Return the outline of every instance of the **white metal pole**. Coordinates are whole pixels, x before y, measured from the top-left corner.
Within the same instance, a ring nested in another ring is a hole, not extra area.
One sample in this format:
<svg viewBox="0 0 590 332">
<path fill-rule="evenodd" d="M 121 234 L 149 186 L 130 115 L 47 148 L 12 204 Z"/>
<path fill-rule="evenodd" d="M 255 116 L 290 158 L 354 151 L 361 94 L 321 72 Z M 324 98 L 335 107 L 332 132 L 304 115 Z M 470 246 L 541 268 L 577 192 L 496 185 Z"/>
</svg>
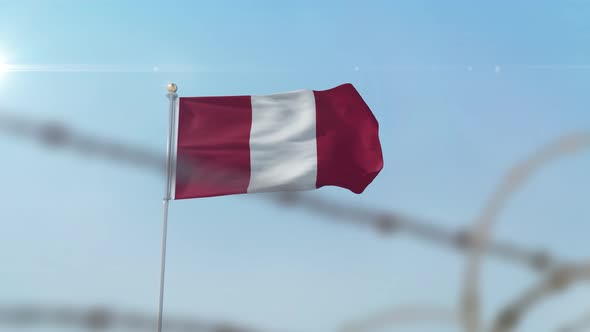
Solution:
<svg viewBox="0 0 590 332">
<path fill-rule="evenodd" d="M 174 136 L 174 127 L 176 112 L 175 107 L 178 96 L 176 93 L 177 89 L 176 84 L 172 83 L 167 86 L 168 93 L 167 96 L 169 100 L 169 121 L 166 158 L 166 183 L 163 201 L 163 221 L 162 228 L 161 251 L 160 278 L 159 297 L 157 323 L 157 332 L 162 332 L 163 305 L 164 295 L 165 275 L 166 253 L 167 227 L 168 221 L 168 212 L 169 202 L 171 198 L 171 188 L 172 160 L 171 162 L 172 153 L 171 153 L 173 144 L 172 139 Z"/>
</svg>

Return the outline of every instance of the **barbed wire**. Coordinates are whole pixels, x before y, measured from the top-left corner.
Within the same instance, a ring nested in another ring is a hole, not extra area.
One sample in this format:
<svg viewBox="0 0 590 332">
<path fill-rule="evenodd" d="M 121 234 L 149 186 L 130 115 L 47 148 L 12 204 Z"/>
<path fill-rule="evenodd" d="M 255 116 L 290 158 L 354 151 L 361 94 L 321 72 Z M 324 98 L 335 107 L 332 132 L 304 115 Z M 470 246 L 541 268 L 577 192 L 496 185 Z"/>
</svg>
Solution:
<svg viewBox="0 0 590 332">
<path fill-rule="evenodd" d="M 479 288 L 480 278 L 479 273 L 481 266 L 481 256 L 492 235 L 492 231 L 498 216 L 510 197 L 541 167 L 558 158 L 590 148 L 590 133 L 578 133 L 564 136 L 534 152 L 530 157 L 512 167 L 504 178 L 500 181 L 498 186 L 487 202 L 474 224 L 472 233 L 473 235 L 474 245 L 469 252 L 462 291 L 460 296 L 461 316 L 462 324 L 466 332 L 478 332 L 480 328 L 480 309 Z"/>
<path fill-rule="evenodd" d="M 117 311 L 106 307 L 97 307 L 83 308 L 71 306 L 51 306 L 25 305 L 15 306 L 0 305 L 0 322 L 5 325 L 15 327 L 32 327 L 40 325 L 64 328 L 78 327 L 96 331 L 117 328 L 147 332 L 155 330 L 156 322 L 153 316 L 131 311 L 127 312 L 121 310 Z M 212 322 L 190 318 L 174 318 L 166 317 L 163 323 L 166 331 L 179 332 L 263 332 L 263 330 L 255 329 L 228 322 Z"/>
<path fill-rule="evenodd" d="M 426 221 L 416 217 L 364 207 L 338 204 L 315 196 L 311 197 L 298 193 L 280 193 L 272 198 L 286 206 L 301 209 L 327 217 L 339 223 L 348 223 L 369 228 L 383 235 L 405 234 L 425 242 L 464 252 L 469 251 L 473 244 L 472 236 L 464 229 L 453 230 L 431 221 Z M 489 244 L 486 248 L 486 253 L 509 262 L 523 265 L 535 271 L 543 271 L 561 263 L 561 260 L 554 257 L 545 250 L 533 250 L 508 242 L 497 241 Z"/>
<path fill-rule="evenodd" d="M 480 304 L 478 286 L 480 282 L 479 269 L 482 259 L 481 255 L 489 246 L 491 234 L 495 219 L 511 194 L 515 192 L 532 174 L 535 170 L 556 158 L 590 148 L 590 132 L 564 136 L 542 148 L 524 161 L 511 168 L 507 176 L 503 179 L 474 224 L 473 230 L 466 233 L 470 243 L 466 248 L 468 253 L 463 288 L 460 298 L 459 315 L 461 325 L 466 332 L 481 332 L 481 324 L 479 316 Z M 516 301 L 500 309 L 498 316 L 490 331 L 494 332 L 510 332 L 523 315 L 543 294 L 562 290 L 573 281 L 587 278 L 587 274 L 590 269 L 586 265 L 569 263 L 554 263 L 548 270 L 550 274 L 546 282 L 525 293 Z M 369 331 L 375 326 L 381 327 L 386 321 L 392 325 L 399 322 L 393 318 L 397 312 L 397 308 L 392 311 L 385 311 L 373 315 L 359 323 L 361 327 L 354 331 Z M 424 318 L 429 318 L 429 310 L 423 309 Z"/>
<path fill-rule="evenodd" d="M 66 148 L 83 156 L 98 156 L 108 160 L 140 166 L 145 168 L 152 169 L 165 175 L 165 157 L 148 149 L 130 145 L 104 138 L 93 137 L 89 135 L 77 132 L 60 121 L 42 121 L 30 119 L 23 116 L 4 112 L 0 114 L 0 132 L 12 136 L 32 139 L 46 147 L 53 148 Z"/>
<path fill-rule="evenodd" d="M 504 307 L 497 316 L 490 330 L 492 332 L 504 332 L 513 331 L 525 315 L 528 312 L 536 305 L 550 296 L 564 291 L 569 287 L 578 282 L 590 282 L 590 262 L 586 261 L 581 263 L 573 264 L 567 264 L 552 271 L 538 283 L 527 289 L 514 300 Z"/>
<path fill-rule="evenodd" d="M 532 250 L 510 242 L 492 241 L 491 237 L 496 218 L 511 195 L 522 186 L 535 170 L 552 160 L 567 154 L 574 153 L 590 147 L 590 132 L 565 136 L 546 146 L 521 163 L 513 167 L 499 185 L 472 226 L 468 228 L 452 229 L 433 222 L 391 211 L 382 211 L 372 208 L 338 204 L 315 196 L 311 197 L 302 193 L 279 193 L 259 196 L 286 207 L 298 208 L 327 217 L 339 223 L 346 223 L 370 229 L 384 235 L 405 234 L 423 241 L 459 251 L 468 255 L 458 311 L 432 306 L 399 307 L 379 312 L 366 318 L 345 325 L 342 332 L 365 331 L 410 322 L 428 320 L 460 324 L 466 332 L 479 332 L 483 328 L 479 318 L 480 306 L 479 289 L 480 277 L 479 272 L 483 253 L 526 267 L 545 276 L 540 283 L 526 290 L 512 302 L 500 309 L 490 328 L 492 332 L 511 332 L 532 307 L 549 296 L 562 291 L 575 282 L 590 280 L 590 267 L 585 264 L 575 264 L 553 256 L 550 252 L 542 250 Z M 60 122 L 31 120 L 18 115 L 0 112 L 0 132 L 26 138 L 32 138 L 47 146 L 65 148 L 81 154 L 98 156 L 118 162 L 128 163 L 155 170 L 162 175 L 166 172 L 164 159 L 160 154 L 143 148 L 79 133 Z M 221 181 L 234 175 L 230 172 L 212 169 L 206 165 L 196 165 L 194 161 L 180 161 L 180 179 L 183 173 L 200 172 Z M 590 319 L 583 318 L 563 327 L 559 331 L 575 331 L 581 327 L 590 325 Z M 77 312 L 78 325 L 90 326 L 90 314 Z M 199 330 L 200 331 L 252 331 L 242 329 L 224 330 Z M 111 312 L 110 321 L 117 321 L 118 314 Z M 0 320 L 10 320 L 0 312 Z M 204 328 L 196 325 L 190 328 Z"/>
<path fill-rule="evenodd" d="M 333 219 L 339 223 L 345 222 L 370 229 L 384 235 L 403 233 L 424 241 L 449 248 L 462 251 L 468 250 L 473 244 L 470 234 L 462 229 L 452 230 L 438 224 L 415 217 L 392 212 L 357 206 L 337 204 L 317 197 L 312 198 L 302 193 L 291 192 L 258 195 L 287 207 L 302 209 Z M 78 132 L 61 122 L 32 120 L 22 116 L 4 112 L 0 114 L 0 133 L 32 139 L 48 147 L 69 149 L 84 156 L 97 156 L 114 161 L 139 166 L 157 171 L 160 175 L 165 176 L 165 159 L 162 155 L 141 147 L 128 145 Z M 542 271 L 561 262 L 544 250 L 533 250 L 511 243 L 498 241 L 489 244 L 485 249 L 489 254 L 512 263 L 520 264 L 535 270 Z M 207 175 L 209 181 L 220 181 L 232 175 L 228 172 L 211 167 L 204 170 L 204 166 L 188 161 L 179 161 L 180 169 L 179 179 L 186 173 L 200 172 Z"/>
</svg>

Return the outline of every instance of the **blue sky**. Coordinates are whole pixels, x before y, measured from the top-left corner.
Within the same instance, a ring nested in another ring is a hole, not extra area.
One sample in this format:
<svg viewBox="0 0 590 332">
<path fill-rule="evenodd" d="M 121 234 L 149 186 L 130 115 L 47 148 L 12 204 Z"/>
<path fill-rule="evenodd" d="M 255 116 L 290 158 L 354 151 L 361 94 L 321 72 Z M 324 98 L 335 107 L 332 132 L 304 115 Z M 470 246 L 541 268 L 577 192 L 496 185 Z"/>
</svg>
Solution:
<svg viewBox="0 0 590 332">
<path fill-rule="evenodd" d="M 347 82 L 354 84 L 378 118 L 386 167 L 364 194 L 356 195 L 334 187 L 308 193 L 338 202 L 395 211 L 426 218 L 451 228 L 468 224 L 475 216 L 501 176 L 517 161 L 563 134 L 588 130 L 590 123 L 590 1 L 498 1 L 483 3 L 464 1 L 229 1 L 0 1 L 0 58 L 15 70 L 0 74 L 0 107 L 38 119 L 61 120 L 83 132 L 165 152 L 167 117 L 166 83 L 177 82 L 180 96 L 262 94 L 307 88 L 321 90 Z M 462 256 L 401 235 L 385 239 L 371 232 L 326 221 L 323 217 L 274 205 L 255 195 L 181 201 L 171 203 L 165 313 L 232 321 L 289 331 L 335 331 L 342 323 L 388 307 L 402 304 L 431 303 L 452 307 L 457 304 L 464 263 Z M 156 312 L 163 179 L 153 172 L 59 150 L 44 148 L 29 141 L 0 136 L 2 152 L 0 231 L 0 301 L 11 303 L 70 303 L 78 306 L 98 304 Z M 579 259 L 587 256 L 588 207 L 590 154 L 584 153 L 558 161 L 543 169 L 524 190 L 518 193 L 500 218 L 498 237 Z M 485 267 L 484 292 L 486 318 L 536 278 L 526 270 L 491 259 Z M 581 287 L 535 310 L 522 325 L 523 332 L 550 328 L 585 311 L 590 293 Z M 437 325 L 403 326 L 403 331 L 447 331 Z"/>
</svg>

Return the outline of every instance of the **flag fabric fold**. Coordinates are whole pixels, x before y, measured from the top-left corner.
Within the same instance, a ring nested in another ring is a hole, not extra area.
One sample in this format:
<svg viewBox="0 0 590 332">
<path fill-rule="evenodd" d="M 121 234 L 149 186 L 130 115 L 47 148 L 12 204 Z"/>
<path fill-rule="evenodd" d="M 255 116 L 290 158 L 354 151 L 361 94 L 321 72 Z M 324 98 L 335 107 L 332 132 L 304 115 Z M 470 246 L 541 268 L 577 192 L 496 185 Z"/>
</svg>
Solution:
<svg viewBox="0 0 590 332">
<path fill-rule="evenodd" d="M 355 193 L 362 193 L 382 169 L 383 163 L 378 123 L 371 111 L 352 84 L 344 84 L 331 89 L 322 91 L 303 90 L 259 96 L 185 97 L 178 98 L 175 136 L 173 142 L 173 164 L 172 199 L 182 199 L 263 192 L 313 190 L 325 186 L 335 186 L 345 188 Z"/>
</svg>

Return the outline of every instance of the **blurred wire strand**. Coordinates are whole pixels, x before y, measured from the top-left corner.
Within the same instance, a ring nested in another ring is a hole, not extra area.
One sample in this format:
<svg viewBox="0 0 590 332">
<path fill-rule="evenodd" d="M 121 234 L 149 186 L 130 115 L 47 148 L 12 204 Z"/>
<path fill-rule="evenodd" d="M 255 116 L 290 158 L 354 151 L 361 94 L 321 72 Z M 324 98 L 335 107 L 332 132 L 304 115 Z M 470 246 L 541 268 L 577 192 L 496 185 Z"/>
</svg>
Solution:
<svg viewBox="0 0 590 332">
<path fill-rule="evenodd" d="M 502 209 L 513 194 L 524 185 L 529 178 L 541 167 L 558 158 L 585 150 L 590 148 L 590 132 L 584 132 L 564 136 L 544 146 L 523 161 L 512 167 L 507 174 L 499 183 L 474 223 L 472 231 L 474 244 L 468 252 L 467 263 L 462 292 L 460 296 L 461 319 L 465 332 L 480 332 L 480 299 L 479 290 L 482 255 L 491 239 L 493 228 Z"/>
<path fill-rule="evenodd" d="M 83 308 L 71 306 L 7 305 L 0 305 L 0 322 L 4 325 L 15 327 L 53 326 L 63 328 L 83 328 L 95 331 L 113 329 L 124 329 L 149 332 L 155 330 L 156 324 L 155 317 L 137 312 L 129 312 L 119 311 L 103 307 L 97 307 Z M 167 317 L 164 321 L 165 330 L 176 332 L 262 332 L 263 330 L 255 329 L 227 322 L 211 322 L 190 318 L 171 318 Z"/>
<path fill-rule="evenodd" d="M 526 314 L 534 307 L 551 296 L 563 292 L 576 283 L 581 282 L 590 282 L 590 261 L 564 265 L 547 274 L 541 281 L 527 289 L 501 310 L 497 316 L 490 330 L 492 332 L 504 332 L 513 331 Z"/>
<path fill-rule="evenodd" d="M 385 235 L 403 233 L 427 242 L 462 251 L 468 250 L 474 245 L 470 234 L 464 230 L 452 230 L 433 222 L 422 220 L 418 218 L 397 213 L 370 208 L 333 203 L 316 197 L 312 198 L 302 193 L 287 192 L 260 196 L 285 206 L 303 209 L 332 219 L 340 223 L 347 223 L 368 228 Z M 81 155 L 97 156 L 116 162 L 131 164 L 154 170 L 165 176 L 165 156 L 147 149 L 91 136 L 77 131 L 60 122 L 32 120 L 19 115 L 0 112 L 0 132 L 14 136 L 32 139 L 48 147 L 68 149 Z M 540 271 L 550 268 L 560 262 L 551 256 L 546 252 L 541 250 L 533 250 L 511 243 L 497 241 L 486 246 L 485 251 L 496 257 Z M 184 161 L 181 172 L 202 171 L 201 167 Z M 207 169 L 209 177 L 213 171 L 219 178 L 228 177 L 227 173 Z"/>
</svg>

